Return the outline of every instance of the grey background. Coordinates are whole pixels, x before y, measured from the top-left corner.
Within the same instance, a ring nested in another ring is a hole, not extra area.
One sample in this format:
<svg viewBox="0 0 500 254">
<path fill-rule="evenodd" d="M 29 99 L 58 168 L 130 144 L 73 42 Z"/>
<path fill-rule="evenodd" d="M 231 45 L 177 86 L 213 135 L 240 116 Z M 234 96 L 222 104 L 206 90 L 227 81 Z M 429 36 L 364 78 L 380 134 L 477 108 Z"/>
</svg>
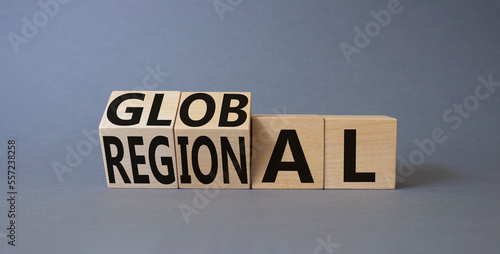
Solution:
<svg viewBox="0 0 500 254">
<path fill-rule="evenodd" d="M 500 5 L 498 1 L 401 1 L 402 12 L 391 16 L 390 23 L 348 62 L 338 45 L 343 42 L 353 45 L 356 27 L 363 29 L 373 18 L 369 11 L 386 10 L 388 1 L 230 1 L 220 0 L 233 9 L 219 16 L 212 1 L 74 1 L 59 5 L 59 10 L 16 52 L 9 40 L 9 32 L 22 36 L 23 16 L 30 20 L 44 10 L 34 1 L 1 1 L 0 6 L 1 147 L 0 200 L 0 253 L 197 253 L 312 253 L 320 244 L 318 239 L 334 243 L 330 253 L 498 253 L 500 233 L 499 201 L 500 88 L 479 104 L 456 130 L 442 118 L 445 112 L 474 94 L 480 76 L 500 82 Z M 66 160 L 68 150 L 90 141 L 81 132 L 96 130 L 111 90 L 130 90 L 139 85 L 148 74 L 147 67 L 170 74 L 159 81 L 155 90 L 206 91 L 251 91 L 253 113 L 382 114 L 398 118 L 398 156 L 407 160 L 418 148 L 414 141 L 430 138 L 434 128 L 442 128 L 447 137 L 410 175 L 393 190 L 374 191 L 358 190 L 223 190 L 186 223 L 179 209 L 180 204 L 193 206 L 194 190 L 107 189 L 100 148 L 96 146 L 71 167 Z M 17 247 L 7 245 L 6 145 L 10 137 L 17 138 Z M 61 163 L 72 169 L 58 178 L 53 163 Z"/>
</svg>

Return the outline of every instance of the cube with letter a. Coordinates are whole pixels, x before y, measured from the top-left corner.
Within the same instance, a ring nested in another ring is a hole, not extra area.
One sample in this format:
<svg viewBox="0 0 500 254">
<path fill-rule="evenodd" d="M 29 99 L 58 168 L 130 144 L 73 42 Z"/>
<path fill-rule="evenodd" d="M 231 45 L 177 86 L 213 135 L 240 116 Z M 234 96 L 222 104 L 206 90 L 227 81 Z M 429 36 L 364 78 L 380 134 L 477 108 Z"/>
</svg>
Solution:
<svg viewBox="0 0 500 254">
<path fill-rule="evenodd" d="M 321 116 L 309 115 L 254 115 L 252 118 L 252 189 L 323 189 L 324 157 L 324 118 Z"/>
<path fill-rule="evenodd" d="M 251 94 L 247 92 L 232 93 L 228 92 L 182 92 L 175 127 L 176 150 L 179 184 L 179 188 L 219 188 L 246 189 L 250 188 L 250 146 Z"/>
<path fill-rule="evenodd" d="M 339 116 L 331 115 L 325 116 L 325 189 L 395 189 L 395 179 L 397 128 L 397 119 L 385 116 Z"/>
<path fill-rule="evenodd" d="M 180 91 L 113 91 L 99 126 L 99 130 L 108 187 L 113 188 L 178 188 L 176 173 L 175 146 L 173 129 L 180 96 Z"/>
</svg>

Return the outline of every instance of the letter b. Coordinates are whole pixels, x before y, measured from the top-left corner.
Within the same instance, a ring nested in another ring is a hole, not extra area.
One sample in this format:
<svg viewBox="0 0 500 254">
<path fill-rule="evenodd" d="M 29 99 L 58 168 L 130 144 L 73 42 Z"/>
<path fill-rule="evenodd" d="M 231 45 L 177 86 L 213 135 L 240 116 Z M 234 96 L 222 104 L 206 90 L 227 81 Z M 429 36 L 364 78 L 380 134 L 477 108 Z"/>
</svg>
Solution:
<svg viewBox="0 0 500 254">
<path fill-rule="evenodd" d="M 369 13 L 384 27 L 385 27 L 390 23 L 391 19 L 391 14 L 386 10 L 380 10 L 378 13 L 373 10 Z"/>
</svg>

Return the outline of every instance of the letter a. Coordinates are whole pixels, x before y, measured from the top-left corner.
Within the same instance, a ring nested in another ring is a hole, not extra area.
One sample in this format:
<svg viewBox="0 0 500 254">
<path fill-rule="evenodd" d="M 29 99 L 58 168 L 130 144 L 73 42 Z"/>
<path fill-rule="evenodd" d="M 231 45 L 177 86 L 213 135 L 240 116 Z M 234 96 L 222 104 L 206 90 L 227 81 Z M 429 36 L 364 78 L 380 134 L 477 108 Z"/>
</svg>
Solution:
<svg viewBox="0 0 500 254">
<path fill-rule="evenodd" d="M 279 170 L 286 171 L 297 171 L 299 175 L 300 181 L 303 183 L 314 183 L 312 176 L 299 140 L 297 134 L 295 130 L 281 130 L 275 145 L 262 182 L 275 182 Z M 282 161 L 283 156 L 288 142 L 294 159 L 294 161 L 290 162 L 286 162 Z"/>
</svg>

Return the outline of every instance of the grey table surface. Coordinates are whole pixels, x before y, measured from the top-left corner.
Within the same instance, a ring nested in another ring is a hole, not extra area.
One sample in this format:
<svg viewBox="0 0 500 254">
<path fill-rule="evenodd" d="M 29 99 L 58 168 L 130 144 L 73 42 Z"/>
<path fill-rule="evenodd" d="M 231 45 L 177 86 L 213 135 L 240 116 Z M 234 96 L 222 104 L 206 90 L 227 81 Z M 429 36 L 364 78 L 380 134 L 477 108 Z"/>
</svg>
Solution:
<svg viewBox="0 0 500 254">
<path fill-rule="evenodd" d="M 235 0 L 179 1 L 4 1 L 0 3 L 1 106 L 0 237 L 0 253 L 500 253 L 499 183 L 500 177 L 500 16 L 499 1 L 317 1 L 257 1 Z M 177 189 L 107 189 L 100 147 L 93 140 L 111 90 L 135 90 L 219 91 L 252 91 L 252 111 L 257 114 L 380 114 L 398 118 L 398 181 L 396 190 L 221 190 L 214 193 Z M 16 139 L 16 247 L 9 245 L 9 209 L 7 175 L 7 141 Z M 436 130 L 444 132 L 446 140 L 421 148 L 417 143 L 431 138 Z M 190 206 L 197 212 L 186 219 L 180 209 Z"/>
</svg>

